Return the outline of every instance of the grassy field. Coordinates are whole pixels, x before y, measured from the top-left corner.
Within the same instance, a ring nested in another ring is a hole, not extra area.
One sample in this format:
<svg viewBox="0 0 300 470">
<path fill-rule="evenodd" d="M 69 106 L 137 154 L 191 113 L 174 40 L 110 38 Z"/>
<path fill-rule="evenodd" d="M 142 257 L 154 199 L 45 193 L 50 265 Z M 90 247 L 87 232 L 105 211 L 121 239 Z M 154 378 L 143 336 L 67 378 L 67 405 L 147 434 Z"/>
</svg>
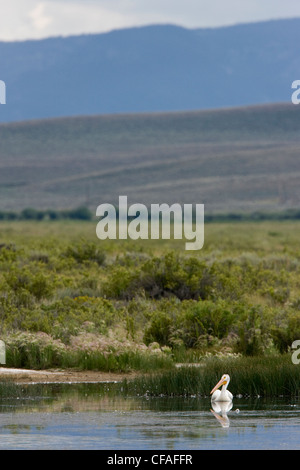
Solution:
<svg viewBox="0 0 300 470">
<path fill-rule="evenodd" d="M 207 212 L 275 211 L 298 206 L 300 199 L 299 179 L 300 173 L 299 151 L 300 147 L 300 116 L 299 107 L 287 104 L 205 111 L 80 117 L 54 119 L 5 124 L 0 124 L 0 186 L 1 210 L 19 211 L 28 207 L 39 209 L 72 209 L 83 205 L 88 206 L 95 214 L 96 207 L 102 202 L 117 203 L 119 194 L 128 195 L 129 203 L 139 202 L 148 205 L 156 202 L 205 203 Z"/>
<path fill-rule="evenodd" d="M 273 366 L 289 357 L 290 364 L 299 379 L 299 366 L 291 364 L 291 345 L 294 340 L 300 339 L 300 292 L 299 283 L 300 261 L 299 236 L 300 222 L 213 223 L 205 225 L 205 246 L 200 252 L 186 252 L 182 241 L 99 241 L 95 234 L 96 223 L 68 221 L 48 222 L 0 222 L 0 336 L 7 345 L 7 366 L 31 368 L 70 367 L 108 371 L 138 370 L 147 372 L 165 369 L 172 370 L 178 362 L 197 363 L 215 357 L 222 359 L 273 358 Z"/>
</svg>

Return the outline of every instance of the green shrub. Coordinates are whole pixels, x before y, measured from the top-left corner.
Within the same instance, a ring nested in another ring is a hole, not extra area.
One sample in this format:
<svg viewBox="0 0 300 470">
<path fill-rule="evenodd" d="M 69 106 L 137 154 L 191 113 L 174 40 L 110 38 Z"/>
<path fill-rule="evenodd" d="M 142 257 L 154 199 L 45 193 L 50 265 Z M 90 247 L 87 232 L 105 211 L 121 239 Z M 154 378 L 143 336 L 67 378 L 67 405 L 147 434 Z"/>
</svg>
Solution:
<svg viewBox="0 0 300 470">
<path fill-rule="evenodd" d="M 5 243 L 1 243 L 3 244 L 0 244 L 0 262 L 2 262 L 6 263 L 15 261 L 17 258 L 17 252 L 16 248 L 14 244 Z"/>
<path fill-rule="evenodd" d="M 100 266 L 104 264 L 105 258 L 105 253 L 98 247 L 96 243 L 82 240 L 82 241 L 71 246 L 68 246 L 65 255 L 72 258 L 78 262 L 78 263 L 93 262 L 97 263 Z"/>
<path fill-rule="evenodd" d="M 54 290 L 54 280 L 52 276 L 46 275 L 40 272 L 35 273 L 30 271 L 29 268 L 19 269 L 17 268 L 12 270 L 4 276 L 7 284 L 14 293 L 21 298 L 23 292 L 26 291 L 37 299 L 48 298 L 53 294 Z"/>
<path fill-rule="evenodd" d="M 109 273 L 106 280 L 102 282 L 102 288 L 101 286 L 102 295 L 110 299 L 120 299 L 125 300 L 133 299 L 138 293 L 138 284 L 135 282 L 138 276 L 138 272 L 134 273 L 122 266 L 115 266 Z"/>
<path fill-rule="evenodd" d="M 171 315 L 164 312 L 157 311 L 152 315 L 150 325 L 146 328 L 143 339 L 146 345 L 148 345 L 153 342 L 158 342 L 160 346 L 166 345 L 171 346 L 171 339 L 172 329 L 173 323 Z"/>
<path fill-rule="evenodd" d="M 206 263 L 195 258 L 182 258 L 171 251 L 161 258 L 152 258 L 143 262 L 134 271 L 127 267 L 119 266 L 114 268 L 113 272 L 109 275 L 105 287 L 104 293 L 110 297 L 125 299 L 132 299 L 138 292 L 144 292 L 146 296 L 153 299 L 157 299 L 174 296 L 181 300 L 188 299 L 208 298 L 213 287 L 214 277 Z"/>
<path fill-rule="evenodd" d="M 269 316 L 269 311 L 266 307 L 264 310 L 261 306 L 240 306 L 238 329 L 237 328 L 238 339 L 236 345 L 236 351 L 247 356 L 255 356 L 262 355 L 269 350 L 272 349 L 272 343 L 271 326 Z"/>
<path fill-rule="evenodd" d="M 144 289 L 147 294 L 153 298 L 159 298 L 174 295 L 180 300 L 189 299 L 205 299 L 209 295 L 209 291 L 213 283 L 213 276 L 210 275 L 210 271 L 205 262 L 201 261 L 196 258 L 181 258 L 172 251 L 161 258 L 154 258 L 150 261 L 146 261 L 142 266 L 141 273 L 138 283 L 140 288 Z"/>
<path fill-rule="evenodd" d="M 61 339 L 66 343 L 68 343 L 70 336 L 76 334 L 85 322 L 91 322 L 94 326 L 95 331 L 101 334 L 105 334 L 110 326 L 120 318 L 120 314 L 109 301 L 105 299 L 83 296 L 72 299 L 67 297 L 50 304 L 43 304 L 40 306 L 42 317 L 50 319 L 52 326 L 51 331 L 55 338 Z"/>
<path fill-rule="evenodd" d="M 300 319 L 299 314 L 294 313 L 294 314 L 289 313 L 289 314 L 285 320 L 284 325 L 278 326 L 272 326 L 271 332 L 274 343 L 277 348 L 281 353 L 285 353 L 289 351 L 294 340 L 300 340 Z"/>
<path fill-rule="evenodd" d="M 214 302 L 207 300 L 206 301 L 188 302 L 183 307 L 183 311 L 178 320 L 178 325 L 181 329 L 182 340 L 184 341 L 185 346 L 193 348 L 199 345 L 199 339 L 205 336 L 214 337 L 221 339 L 228 335 L 235 319 L 232 310 L 232 306 L 222 300 Z"/>
</svg>

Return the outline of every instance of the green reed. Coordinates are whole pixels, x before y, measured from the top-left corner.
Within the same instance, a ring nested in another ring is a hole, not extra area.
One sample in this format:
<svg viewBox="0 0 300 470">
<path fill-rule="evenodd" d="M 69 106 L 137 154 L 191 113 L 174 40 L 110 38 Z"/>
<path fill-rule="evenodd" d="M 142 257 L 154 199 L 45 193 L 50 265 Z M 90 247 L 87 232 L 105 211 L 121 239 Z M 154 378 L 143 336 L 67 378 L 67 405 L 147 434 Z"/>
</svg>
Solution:
<svg viewBox="0 0 300 470">
<path fill-rule="evenodd" d="M 185 366 L 165 372 L 139 377 L 130 382 L 124 381 L 124 386 L 127 393 L 156 396 L 162 395 L 173 396 L 187 396 L 192 395 L 209 396 L 211 390 L 224 373 L 229 373 L 231 380 L 228 389 L 235 395 L 247 396 L 297 396 L 300 392 L 300 365 L 293 364 L 289 355 L 281 355 L 283 356 L 264 357 L 212 358 L 206 359 L 198 365 L 192 366 Z"/>
</svg>

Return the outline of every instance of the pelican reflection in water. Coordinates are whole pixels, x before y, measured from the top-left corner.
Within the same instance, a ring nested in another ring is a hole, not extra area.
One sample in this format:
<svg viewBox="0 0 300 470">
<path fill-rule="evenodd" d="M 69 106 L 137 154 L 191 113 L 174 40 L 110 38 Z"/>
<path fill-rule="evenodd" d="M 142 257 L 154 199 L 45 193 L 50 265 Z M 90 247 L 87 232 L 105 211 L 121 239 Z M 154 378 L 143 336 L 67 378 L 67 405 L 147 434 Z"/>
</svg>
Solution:
<svg viewBox="0 0 300 470">
<path fill-rule="evenodd" d="M 233 405 L 232 402 L 226 401 L 228 402 L 212 402 L 212 407 L 211 411 L 223 428 L 228 428 L 230 425 L 230 421 L 227 415 L 227 413 L 231 410 Z"/>
</svg>

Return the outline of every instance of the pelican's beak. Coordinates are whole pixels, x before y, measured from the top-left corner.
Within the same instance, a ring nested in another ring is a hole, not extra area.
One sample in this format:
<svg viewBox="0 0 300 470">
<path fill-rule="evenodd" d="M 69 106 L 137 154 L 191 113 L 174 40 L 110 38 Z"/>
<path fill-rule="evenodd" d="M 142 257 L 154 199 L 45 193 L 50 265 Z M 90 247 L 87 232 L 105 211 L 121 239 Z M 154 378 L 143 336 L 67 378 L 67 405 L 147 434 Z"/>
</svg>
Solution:
<svg viewBox="0 0 300 470">
<path fill-rule="evenodd" d="M 228 384 L 227 383 L 226 379 L 222 378 L 220 380 L 211 391 L 210 394 L 211 394 L 221 386 L 224 385 Z"/>
</svg>

